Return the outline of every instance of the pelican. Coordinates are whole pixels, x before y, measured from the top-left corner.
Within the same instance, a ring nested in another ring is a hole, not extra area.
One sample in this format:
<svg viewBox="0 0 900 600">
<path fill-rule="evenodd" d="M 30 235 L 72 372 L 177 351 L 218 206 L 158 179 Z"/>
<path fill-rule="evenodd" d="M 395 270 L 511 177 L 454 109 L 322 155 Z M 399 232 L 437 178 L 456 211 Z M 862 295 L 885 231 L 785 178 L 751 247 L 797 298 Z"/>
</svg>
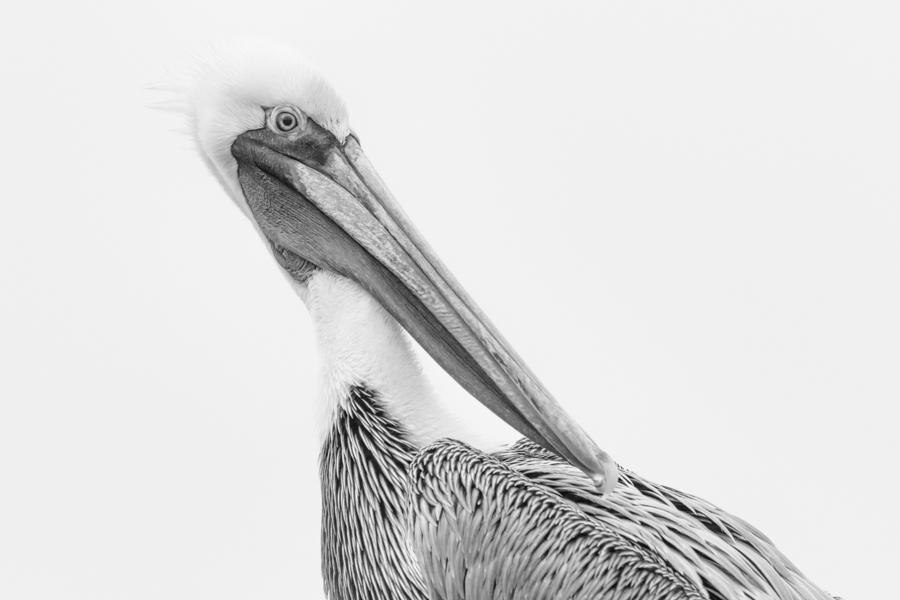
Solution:
<svg viewBox="0 0 900 600">
<path fill-rule="evenodd" d="M 618 467 L 564 411 L 456 281 L 407 218 L 363 152 L 343 102 L 331 85 L 294 48 L 266 42 L 247 42 L 218 48 L 197 61 L 180 88 L 192 134 L 208 167 L 256 229 L 281 270 L 310 312 L 323 365 L 321 393 L 317 400 L 322 504 L 322 570 L 326 595 L 333 600 L 392 599 L 731 599 L 831 600 L 831 596 L 812 583 L 756 528 L 703 500 L 650 481 Z M 445 438 L 443 424 L 453 419 L 453 406 L 432 394 L 417 363 L 407 335 L 419 343 L 466 391 L 526 437 L 510 446 L 490 453 L 464 437 Z"/>
</svg>

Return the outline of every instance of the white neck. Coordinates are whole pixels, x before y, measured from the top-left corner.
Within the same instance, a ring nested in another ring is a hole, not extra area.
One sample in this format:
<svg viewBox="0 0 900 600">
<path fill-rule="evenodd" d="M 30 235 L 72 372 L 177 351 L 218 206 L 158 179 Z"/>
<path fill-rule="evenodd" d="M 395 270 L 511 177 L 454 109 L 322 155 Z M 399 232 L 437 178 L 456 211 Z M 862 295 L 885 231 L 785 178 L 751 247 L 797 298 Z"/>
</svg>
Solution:
<svg viewBox="0 0 900 600">
<path fill-rule="evenodd" d="M 302 296 L 312 317 L 322 362 L 321 386 L 318 410 L 318 428 L 322 442 L 333 427 L 336 411 L 349 397 L 350 387 L 362 385 L 374 393 L 387 411 L 408 430 L 411 443 L 422 446 L 443 437 L 452 437 L 486 449 L 498 445 L 475 428 L 463 424 L 459 414 L 439 399 L 425 377 L 407 335 L 390 315 L 367 293 L 352 280 L 324 271 L 319 271 L 310 278 Z"/>
</svg>

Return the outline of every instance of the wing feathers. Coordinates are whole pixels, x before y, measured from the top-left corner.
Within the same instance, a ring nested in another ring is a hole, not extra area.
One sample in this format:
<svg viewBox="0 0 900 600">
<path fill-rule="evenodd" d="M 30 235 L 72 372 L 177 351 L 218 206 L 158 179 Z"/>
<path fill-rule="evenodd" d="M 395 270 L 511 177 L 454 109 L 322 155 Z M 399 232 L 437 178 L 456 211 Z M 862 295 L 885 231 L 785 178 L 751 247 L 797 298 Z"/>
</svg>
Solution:
<svg viewBox="0 0 900 600">
<path fill-rule="evenodd" d="M 607 600 L 705 598 L 725 600 L 833 600 L 830 596 L 811 583 L 757 529 L 704 501 L 649 481 L 623 470 L 617 490 L 605 497 L 600 496 L 588 478 L 558 457 L 525 440 L 500 453 L 489 456 L 454 440 L 441 440 L 420 451 L 410 467 L 410 495 L 418 509 L 409 511 L 409 530 L 422 573 L 435 598 L 471 600 L 513 598 L 602 598 Z"/>
<path fill-rule="evenodd" d="M 410 511 L 409 531 L 414 552 L 434 598 L 452 600 L 591 598 L 662 600 L 709 598 L 701 591 L 699 578 L 693 580 L 665 561 L 653 548 L 637 537 L 590 517 L 497 459 L 453 440 L 441 440 L 420 451 L 410 468 L 410 493 L 418 510 Z M 434 518 L 434 507 L 440 507 L 440 517 Z"/>
</svg>

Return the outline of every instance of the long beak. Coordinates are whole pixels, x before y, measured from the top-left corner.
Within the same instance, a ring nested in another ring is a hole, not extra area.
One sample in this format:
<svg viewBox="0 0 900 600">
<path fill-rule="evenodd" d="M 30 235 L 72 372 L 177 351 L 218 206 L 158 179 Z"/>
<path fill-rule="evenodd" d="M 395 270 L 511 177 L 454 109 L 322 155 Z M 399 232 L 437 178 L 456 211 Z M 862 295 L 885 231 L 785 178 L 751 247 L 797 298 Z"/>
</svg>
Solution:
<svg viewBox="0 0 900 600">
<path fill-rule="evenodd" d="M 243 192 L 257 222 L 270 242 L 320 267 L 354 280 L 378 301 L 437 362 L 468 392 L 529 439 L 562 456 L 587 474 L 603 493 L 613 490 L 617 480 L 617 466 L 562 409 L 448 271 L 402 211 L 362 151 L 353 135 L 342 144 L 311 120 L 301 132 L 286 136 L 264 129 L 249 131 L 238 137 L 232 147 Z"/>
</svg>

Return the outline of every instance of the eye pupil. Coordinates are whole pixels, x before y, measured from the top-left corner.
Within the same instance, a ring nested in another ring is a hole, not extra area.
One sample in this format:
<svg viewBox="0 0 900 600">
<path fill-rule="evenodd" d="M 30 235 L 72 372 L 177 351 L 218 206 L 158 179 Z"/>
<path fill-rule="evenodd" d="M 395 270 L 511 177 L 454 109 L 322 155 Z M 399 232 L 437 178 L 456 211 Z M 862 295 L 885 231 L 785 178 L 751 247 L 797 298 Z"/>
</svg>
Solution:
<svg viewBox="0 0 900 600">
<path fill-rule="evenodd" d="M 282 131 L 286 132 L 291 130 L 297 126 L 297 120 L 295 116 L 289 113 L 285 112 L 278 115 L 276 121 L 278 128 Z"/>
</svg>

